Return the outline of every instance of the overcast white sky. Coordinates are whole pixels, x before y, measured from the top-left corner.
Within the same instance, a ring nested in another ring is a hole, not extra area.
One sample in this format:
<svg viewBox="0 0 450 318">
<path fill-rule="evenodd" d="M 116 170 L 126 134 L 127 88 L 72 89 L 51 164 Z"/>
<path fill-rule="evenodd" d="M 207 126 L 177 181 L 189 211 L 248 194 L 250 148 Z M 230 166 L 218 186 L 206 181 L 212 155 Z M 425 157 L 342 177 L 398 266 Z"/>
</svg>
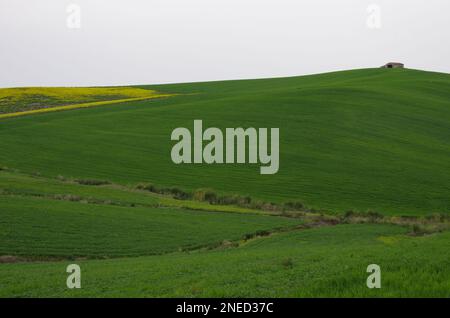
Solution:
<svg viewBox="0 0 450 318">
<path fill-rule="evenodd" d="M 345 69 L 375 67 L 390 61 L 404 62 L 407 67 L 445 72 L 450 72 L 450 0 L 444 0 L 241 0 L 42 0 L 0 0 L 0 87 L 31 86 L 59 86 L 143 84 L 299 75 Z M 67 6 L 72 3 L 77 4 L 81 10 L 80 28 L 73 28 L 77 23 L 75 11 L 67 12 Z M 380 10 L 379 20 L 376 8 L 368 11 L 370 4 L 376 4 Z"/>
</svg>

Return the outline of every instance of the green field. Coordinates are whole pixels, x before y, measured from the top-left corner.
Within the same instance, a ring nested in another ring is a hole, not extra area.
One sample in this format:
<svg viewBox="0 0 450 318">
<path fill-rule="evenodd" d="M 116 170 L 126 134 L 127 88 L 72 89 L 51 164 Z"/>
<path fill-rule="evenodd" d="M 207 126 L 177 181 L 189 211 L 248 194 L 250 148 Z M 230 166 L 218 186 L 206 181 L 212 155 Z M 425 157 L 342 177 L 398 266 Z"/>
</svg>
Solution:
<svg viewBox="0 0 450 318">
<path fill-rule="evenodd" d="M 134 88 L 168 97 L 162 98 L 0 119 L 0 296 L 180 296 L 281 296 L 375 296 L 450 296 L 450 159 L 450 75 L 407 69 L 364 69 L 288 78 L 142 86 Z M 280 128 L 280 169 L 276 175 L 260 175 L 258 165 L 175 165 L 171 160 L 171 131 L 178 127 L 193 128 L 194 119 L 202 119 L 204 127 Z M 65 266 L 74 262 L 82 266 L 82 290 L 67 290 Z M 379 291 L 366 288 L 366 266 L 373 263 L 380 264 L 383 275 L 383 286 Z M 245 204 L 238 200 L 232 204 L 211 204 L 194 196 L 205 187 L 218 196 L 246 198 Z M 18 98 L 14 104 L 29 110 L 26 99 Z M 301 208 L 288 206 L 286 202 L 302 202 Z M 139 186 L 148 183 L 154 184 L 158 191 Z M 67 105 L 76 103 L 67 95 Z M 177 193 L 187 194 L 186 198 L 177 198 Z"/>
<path fill-rule="evenodd" d="M 281 234 L 272 237 L 258 239 L 238 248 L 188 253 L 176 253 L 168 255 L 108 260 L 76 261 L 82 268 L 82 289 L 70 290 L 65 287 L 65 268 L 70 262 L 3 264 L 0 273 L 0 296 L 57 296 L 76 297 L 80 296 L 137 297 L 279 297 L 339 297 L 343 296 L 352 297 L 409 297 L 450 297 L 450 233 L 414 238 L 405 236 L 402 228 L 390 226 L 358 225 L 342 225 L 331 227 Z M 382 264 L 382 289 L 368 289 L 365 284 L 367 276 L 365 269 L 369 263 Z"/>
<path fill-rule="evenodd" d="M 410 70 L 368 69 L 293 78 L 154 86 L 148 88 L 167 93 L 197 93 L 155 100 L 119 104 L 86 110 L 42 114 L 0 121 L 0 161 L 2 165 L 48 176 L 62 175 L 66 177 L 104 179 L 123 184 L 146 182 L 189 189 L 208 187 L 220 192 L 240 193 L 270 201 L 300 200 L 308 205 L 338 211 L 349 209 L 365 210 L 369 208 L 385 213 L 417 214 L 450 211 L 449 183 L 450 163 L 448 159 L 450 152 L 450 101 L 450 75 Z M 175 127 L 192 127 L 194 119 L 202 119 L 205 127 L 280 127 L 280 171 L 275 175 L 259 175 L 259 165 L 185 165 L 175 166 L 170 159 L 170 134 Z"/>
</svg>

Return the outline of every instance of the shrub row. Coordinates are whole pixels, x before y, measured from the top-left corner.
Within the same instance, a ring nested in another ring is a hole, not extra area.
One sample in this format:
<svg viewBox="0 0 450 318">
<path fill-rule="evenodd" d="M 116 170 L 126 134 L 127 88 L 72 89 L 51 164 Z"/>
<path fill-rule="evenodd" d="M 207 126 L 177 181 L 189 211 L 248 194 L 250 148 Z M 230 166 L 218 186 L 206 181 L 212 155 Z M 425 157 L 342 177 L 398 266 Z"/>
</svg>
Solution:
<svg viewBox="0 0 450 318">
<path fill-rule="evenodd" d="M 150 183 L 141 183 L 136 186 L 136 189 L 141 190 L 147 191 L 160 194 L 164 194 L 171 195 L 175 198 L 177 199 L 184 200 L 190 199 L 192 198 L 192 194 L 188 192 L 182 190 L 176 187 L 169 187 L 161 188 L 154 185 Z"/>
<path fill-rule="evenodd" d="M 375 211 L 369 210 L 365 212 L 350 210 L 346 211 L 342 217 L 343 221 L 347 221 L 351 219 L 364 218 L 368 219 L 372 222 L 375 222 L 384 218 L 384 215 L 380 213 Z"/>
<path fill-rule="evenodd" d="M 163 187 L 165 188 L 158 187 L 151 183 L 141 183 L 136 186 L 136 189 L 147 191 L 154 193 L 170 195 L 177 199 L 186 200 L 194 200 L 204 202 L 215 205 L 233 205 L 246 208 L 270 211 L 284 211 L 288 210 L 303 211 L 314 211 L 308 208 L 301 202 L 288 202 L 283 204 L 279 204 L 271 202 L 267 202 L 253 199 L 249 196 L 243 196 L 235 194 L 227 195 L 219 195 L 214 190 L 207 188 L 198 189 L 193 192 L 187 192 L 175 187 Z"/>
<path fill-rule="evenodd" d="M 77 179 L 74 181 L 82 185 L 91 185 L 96 186 L 110 184 L 110 182 L 108 181 L 92 179 Z"/>
</svg>

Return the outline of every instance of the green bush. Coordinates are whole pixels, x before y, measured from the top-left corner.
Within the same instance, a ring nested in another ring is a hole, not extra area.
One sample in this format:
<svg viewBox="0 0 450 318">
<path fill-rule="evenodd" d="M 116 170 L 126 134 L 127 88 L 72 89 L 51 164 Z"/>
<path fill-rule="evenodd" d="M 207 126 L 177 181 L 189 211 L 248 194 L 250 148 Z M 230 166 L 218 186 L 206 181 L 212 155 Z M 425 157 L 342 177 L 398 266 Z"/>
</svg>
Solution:
<svg viewBox="0 0 450 318">
<path fill-rule="evenodd" d="M 372 220 L 376 220 L 384 218 L 384 215 L 380 213 L 375 211 L 369 210 L 370 211 L 366 211 L 368 212 L 366 213 L 368 217 Z"/>
<path fill-rule="evenodd" d="M 165 194 L 171 194 L 174 198 L 182 200 L 186 200 L 192 198 L 192 196 L 191 194 L 180 189 L 176 187 L 171 187 L 173 188 L 168 188 L 162 189 L 162 193 Z"/>
<path fill-rule="evenodd" d="M 110 182 L 108 181 L 92 179 L 77 179 L 76 182 L 82 185 L 91 185 L 96 186 L 110 184 Z"/>
<path fill-rule="evenodd" d="M 211 189 L 197 189 L 194 193 L 193 195 L 193 199 L 199 201 L 206 201 L 212 204 L 218 203 L 218 197 L 216 193 Z"/>
<path fill-rule="evenodd" d="M 283 260 L 282 259 L 281 265 L 287 269 L 289 269 L 293 267 L 294 265 L 292 258 L 287 258 Z"/>
<path fill-rule="evenodd" d="M 156 186 L 151 183 L 141 183 L 136 186 L 136 189 L 141 190 L 143 190 L 158 193 L 158 188 L 157 190 Z"/>
<path fill-rule="evenodd" d="M 287 209 L 299 210 L 303 210 L 305 207 L 303 203 L 298 201 L 292 201 L 284 203 L 284 207 Z"/>
</svg>

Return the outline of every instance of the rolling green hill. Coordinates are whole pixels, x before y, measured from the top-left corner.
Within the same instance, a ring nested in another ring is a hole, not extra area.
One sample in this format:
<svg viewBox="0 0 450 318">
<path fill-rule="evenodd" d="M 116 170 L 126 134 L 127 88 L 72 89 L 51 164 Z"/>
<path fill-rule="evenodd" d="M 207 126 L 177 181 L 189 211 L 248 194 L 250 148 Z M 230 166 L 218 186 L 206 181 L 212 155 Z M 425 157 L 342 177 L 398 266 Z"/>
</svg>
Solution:
<svg viewBox="0 0 450 318">
<path fill-rule="evenodd" d="M 5 119 L 0 121 L 0 164 L 30 173 L 38 172 L 43 175 L 102 179 L 125 185 L 148 182 L 164 186 L 175 186 L 188 190 L 204 187 L 212 188 L 221 193 L 237 193 L 268 201 L 280 202 L 292 200 L 302 201 L 309 206 L 339 212 L 351 209 L 362 210 L 373 209 L 384 213 L 412 215 L 450 211 L 450 163 L 448 159 L 450 154 L 450 75 L 405 69 L 365 69 L 299 77 L 272 79 L 183 84 L 141 87 L 164 93 L 177 93 L 182 94 L 164 99 L 124 103 L 102 107 Z M 280 127 L 280 171 L 275 175 L 259 175 L 257 165 L 173 165 L 170 156 L 171 147 L 170 134 L 175 127 L 192 127 L 194 119 L 202 119 L 205 127 Z"/>
<path fill-rule="evenodd" d="M 450 138 L 450 75 L 406 69 L 364 69 L 299 77 L 130 87 L 130 91 L 164 98 L 122 102 L 87 108 L 22 114 L 18 117 L 0 118 L 0 297 L 150 296 L 155 297 L 291 297 L 308 296 L 409 297 L 450 296 Z M 202 119 L 204 127 L 280 128 L 280 171 L 273 175 L 260 175 L 258 165 L 175 165 L 171 160 L 171 131 L 178 127 L 192 128 L 195 119 Z M 82 269 L 82 290 L 66 289 L 66 265 L 78 263 Z M 382 289 L 366 288 L 367 264 L 379 264 L 382 269 Z M 81 100 L 56 89 L 44 91 L 55 105 L 77 105 Z M 0 103 L 5 110 L 35 110 L 27 102 L 37 96 L 32 95 Z M 219 202 L 207 199 L 205 193 L 228 199 Z M 88 100 L 104 100 L 94 89 Z"/>
</svg>

